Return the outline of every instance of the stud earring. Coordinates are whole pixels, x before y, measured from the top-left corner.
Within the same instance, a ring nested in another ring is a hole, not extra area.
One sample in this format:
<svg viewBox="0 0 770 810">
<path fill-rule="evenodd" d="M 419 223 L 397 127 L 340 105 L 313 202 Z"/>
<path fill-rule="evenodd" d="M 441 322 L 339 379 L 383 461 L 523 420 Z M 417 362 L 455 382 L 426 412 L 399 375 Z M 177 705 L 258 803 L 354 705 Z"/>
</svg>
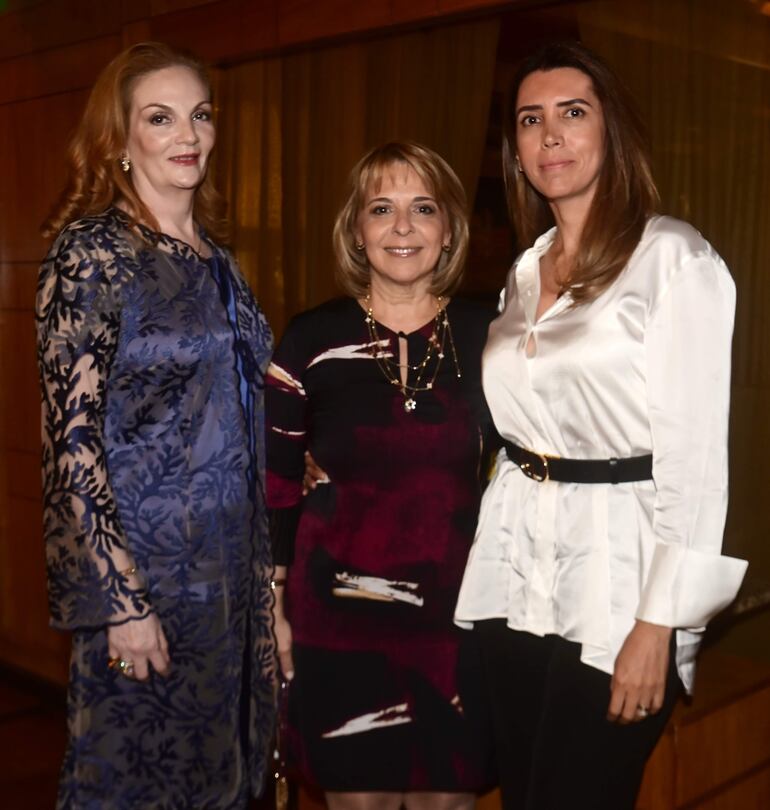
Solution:
<svg viewBox="0 0 770 810">
<path fill-rule="evenodd" d="M 123 172 L 128 172 L 131 167 L 131 163 L 129 157 L 125 155 L 119 159 L 120 166 Z"/>
<path fill-rule="evenodd" d="M 355 249 L 358 251 L 363 251 L 365 248 L 365 244 L 362 242 L 355 242 Z"/>
<path fill-rule="evenodd" d="M 448 253 L 450 252 L 452 248 L 451 244 L 443 244 L 441 248 L 443 252 Z"/>
</svg>

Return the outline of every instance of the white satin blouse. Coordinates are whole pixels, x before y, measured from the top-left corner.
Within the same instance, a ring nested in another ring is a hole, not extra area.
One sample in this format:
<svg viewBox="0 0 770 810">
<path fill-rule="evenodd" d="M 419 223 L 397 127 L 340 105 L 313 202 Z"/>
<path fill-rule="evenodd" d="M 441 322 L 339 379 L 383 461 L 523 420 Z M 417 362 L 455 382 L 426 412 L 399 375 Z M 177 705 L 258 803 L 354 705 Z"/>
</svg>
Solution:
<svg viewBox="0 0 770 810">
<path fill-rule="evenodd" d="M 699 635 L 710 618 L 734 599 L 748 563 L 720 555 L 727 503 L 727 446 L 731 345 L 735 300 L 735 285 L 722 259 L 692 226 L 668 217 L 653 217 L 622 275 L 592 303 L 572 308 L 567 293 L 536 321 L 535 314 L 540 292 L 539 261 L 554 239 L 553 228 L 520 257 L 509 275 L 502 312 L 492 324 L 483 357 L 483 385 L 497 429 L 504 438 L 539 453 L 587 460 L 653 454 L 653 480 L 618 484 L 539 483 L 528 478 L 501 451 L 496 470 L 483 499 L 478 527 L 461 588 L 454 619 L 463 627 L 485 618 L 505 618 L 509 627 L 539 635 L 555 633 L 582 645 L 582 661 L 608 673 L 636 618 L 677 629 L 677 663 L 685 688 L 691 690 Z"/>
</svg>

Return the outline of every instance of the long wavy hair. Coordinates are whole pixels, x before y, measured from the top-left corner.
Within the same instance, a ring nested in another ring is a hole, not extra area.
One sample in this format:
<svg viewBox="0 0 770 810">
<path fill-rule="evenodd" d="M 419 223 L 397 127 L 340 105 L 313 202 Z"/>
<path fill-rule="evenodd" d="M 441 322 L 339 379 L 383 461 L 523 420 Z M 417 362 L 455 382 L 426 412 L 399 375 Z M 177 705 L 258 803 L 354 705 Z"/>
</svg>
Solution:
<svg viewBox="0 0 770 810">
<path fill-rule="evenodd" d="M 193 71 L 207 90 L 212 91 L 209 75 L 202 63 L 191 55 L 174 50 L 162 43 L 144 42 L 126 49 L 110 62 L 96 80 L 68 152 L 68 175 L 65 187 L 43 226 L 43 234 L 50 238 L 78 217 L 100 213 L 119 201 L 123 203 L 130 218 L 158 232 L 159 226 L 155 217 L 135 191 L 129 172 L 122 171 L 120 164 L 126 145 L 132 96 L 137 81 L 146 75 L 165 68 L 181 66 Z M 226 203 L 207 174 L 195 192 L 193 217 L 217 242 L 227 238 Z"/>
<path fill-rule="evenodd" d="M 509 212 L 521 246 L 526 248 L 543 232 L 555 224 L 549 203 L 532 185 L 516 166 L 517 99 L 522 82 L 533 72 L 567 68 L 577 69 L 589 77 L 602 108 L 605 125 L 605 155 L 597 186 L 582 233 L 579 247 L 572 270 L 563 290 L 570 292 L 576 305 L 592 301 L 612 284 L 623 270 L 640 240 L 647 220 L 659 207 L 659 195 L 652 176 L 646 133 L 630 94 L 621 81 L 605 63 L 581 44 L 566 42 L 545 45 L 530 56 L 519 66 L 509 95 L 505 118 L 503 148 L 503 168 Z"/>
</svg>

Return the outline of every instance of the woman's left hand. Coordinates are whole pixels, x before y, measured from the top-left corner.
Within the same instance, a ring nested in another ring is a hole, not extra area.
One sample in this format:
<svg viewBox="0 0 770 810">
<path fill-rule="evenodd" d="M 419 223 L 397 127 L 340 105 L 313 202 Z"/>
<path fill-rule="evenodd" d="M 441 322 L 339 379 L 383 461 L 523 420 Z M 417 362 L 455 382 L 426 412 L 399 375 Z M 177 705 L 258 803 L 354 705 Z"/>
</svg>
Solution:
<svg viewBox="0 0 770 810">
<path fill-rule="evenodd" d="M 608 710 L 608 720 L 624 724 L 642 720 L 649 714 L 656 714 L 663 705 L 669 661 L 669 647 L 672 629 L 638 620 L 627 637 L 616 659 L 611 684 L 611 697 Z"/>
</svg>

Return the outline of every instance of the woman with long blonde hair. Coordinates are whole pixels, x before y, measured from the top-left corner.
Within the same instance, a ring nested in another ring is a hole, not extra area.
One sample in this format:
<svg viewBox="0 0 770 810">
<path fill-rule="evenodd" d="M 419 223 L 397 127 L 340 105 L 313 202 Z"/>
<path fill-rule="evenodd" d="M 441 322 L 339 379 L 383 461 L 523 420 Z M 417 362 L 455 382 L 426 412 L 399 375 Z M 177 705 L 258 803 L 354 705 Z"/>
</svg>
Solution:
<svg viewBox="0 0 770 810">
<path fill-rule="evenodd" d="M 156 42 L 132 46 L 114 59 L 97 79 L 70 149 L 69 182 L 46 228 L 55 239 L 40 273 L 36 310 L 41 384 L 45 537 L 52 625 L 73 631 L 69 697 L 69 738 L 59 790 L 58 808 L 243 808 L 262 785 L 273 715 L 273 656 L 269 604 L 270 563 L 263 496 L 263 374 L 271 349 L 270 329 L 231 256 L 220 244 L 225 232 L 224 207 L 206 171 L 215 136 L 209 80 L 200 62 Z"/>
</svg>

